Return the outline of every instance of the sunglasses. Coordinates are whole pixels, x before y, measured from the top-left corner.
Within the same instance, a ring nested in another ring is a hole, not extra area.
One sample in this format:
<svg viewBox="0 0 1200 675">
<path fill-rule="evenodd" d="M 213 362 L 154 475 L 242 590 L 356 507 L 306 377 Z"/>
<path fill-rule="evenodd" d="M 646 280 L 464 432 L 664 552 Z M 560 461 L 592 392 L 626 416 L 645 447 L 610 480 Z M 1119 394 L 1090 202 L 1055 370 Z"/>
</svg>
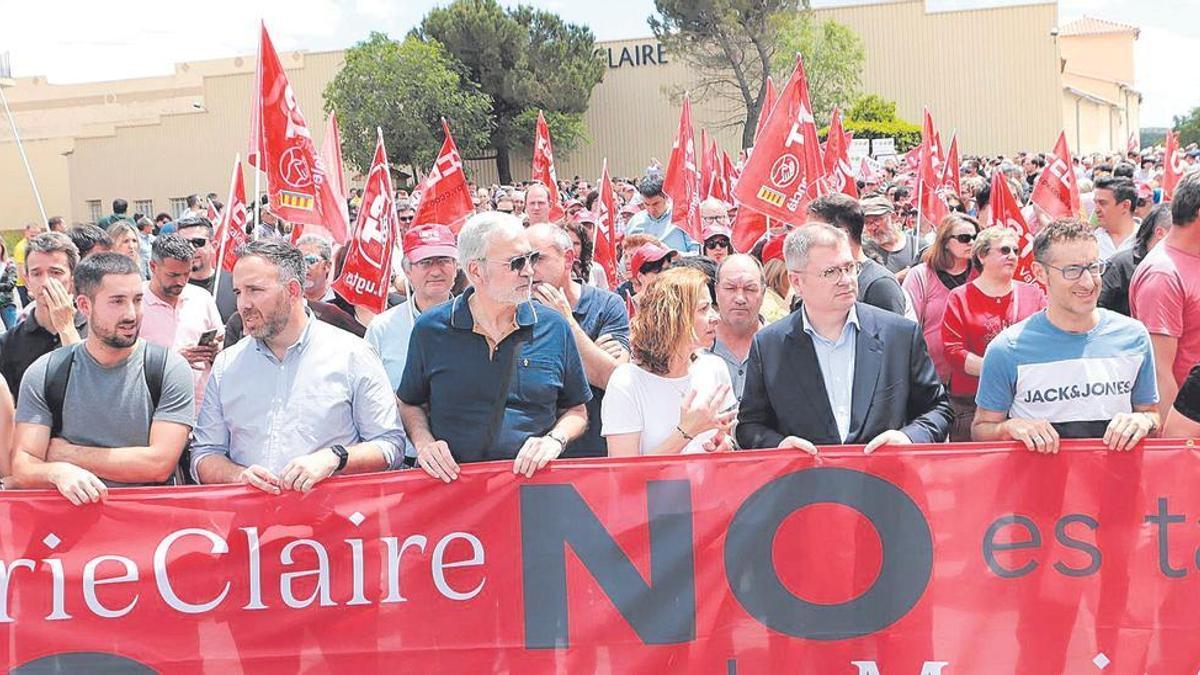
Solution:
<svg viewBox="0 0 1200 675">
<path fill-rule="evenodd" d="M 314 265 L 319 263 L 325 260 L 321 257 L 316 255 L 305 255 L 304 258 L 305 262 L 309 265 Z"/>
<path fill-rule="evenodd" d="M 955 235 L 951 235 L 950 238 L 963 244 L 969 244 L 975 241 L 976 235 L 974 234 L 959 234 Z"/>
<path fill-rule="evenodd" d="M 415 219 L 415 216 L 400 216 L 399 219 L 400 222 L 410 223 L 411 222 Z"/>
<path fill-rule="evenodd" d="M 538 251 L 533 251 L 526 254 L 520 255 L 507 260 L 499 260 L 483 259 L 496 264 L 507 264 L 509 268 L 512 272 L 521 272 L 525 268 L 527 264 L 531 266 L 536 265 L 539 261 L 542 254 Z"/>
<path fill-rule="evenodd" d="M 722 239 L 716 239 L 705 242 L 705 250 L 711 250 L 719 248 L 729 248 L 730 244 L 728 240 Z"/>
<path fill-rule="evenodd" d="M 1013 255 L 1011 254 L 1017 253 L 1017 248 L 1010 246 L 1000 246 L 991 250 L 998 252 L 1004 256 Z"/>
<path fill-rule="evenodd" d="M 207 245 L 209 240 L 206 238 L 193 238 L 187 240 L 193 247 L 197 248 L 201 248 Z"/>
</svg>

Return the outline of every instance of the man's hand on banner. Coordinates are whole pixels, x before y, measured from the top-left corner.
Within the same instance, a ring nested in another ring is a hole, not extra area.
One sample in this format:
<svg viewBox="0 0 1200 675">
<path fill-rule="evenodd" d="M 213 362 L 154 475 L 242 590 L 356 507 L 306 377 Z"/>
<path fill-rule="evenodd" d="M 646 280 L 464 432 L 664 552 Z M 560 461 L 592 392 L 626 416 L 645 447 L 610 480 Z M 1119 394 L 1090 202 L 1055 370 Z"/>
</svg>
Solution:
<svg viewBox="0 0 1200 675">
<path fill-rule="evenodd" d="M 292 459 L 284 469 L 280 481 L 284 489 L 303 492 L 308 492 L 318 483 L 327 478 L 336 471 L 339 461 L 338 456 L 324 448 L 317 451 Z"/>
<path fill-rule="evenodd" d="M 815 445 L 804 439 L 793 436 L 787 436 L 777 445 L 778 449 L 798 449 L 813 456 L 817 455 L 818 451 Z"/>
<path fill-rule="evenodd" d="M 50 479 L 60 493 L 74 505 L 78 506 L 101 501 L 109 496 L 107 487 L 99 478 L 89 471 L 75 465 L 66 463 L 57 463 Z"/>
<path fill-rule="evenodd" d="M 1003 424 L 1011 439 L 1022 442 L 1028 450 L 1049 454 L 1057 453 L 1059 449 L 1059 436 L 1051 423 L 1045 420 L 1017 419 L 1013 418 Z"/>
<path fill-rule="evenodd" d="M 431 476 L 448 483 L 456 479 L 459 473 L 459 468 L 452 456 L 446 441 L 434 440 L 422 446 L 418 449 L 417 463 Z"/>
<path fill-rule="evenodd" d="M 864 449 L 864 454 L 870 455 L 876 450 L 885 445 L 911 445 L 912 441 L 907 435 L 898 430 L 888 430 L 879 434 L 866 445 Z"/>
<path fill-rule="evenodd" d="M 280 479 L 273 474 L 267 469 L 258 465 L 251 465 L 243 470 L 238 477 L 239 482 L 252 486 L 268 494 L 277 495 L 281 493 L 281 486 Z"/>
<path fill-rule="evenodd" d="M 513 473 L 523 475 L 530 479 L 536 471 L 545 467 L 552 459 L 556 459 L 565 448 L 564 444 L 551 436 L 528 437 L 517 456 L 513 466 Z"/>
<path fill-rule="evenodd" d="M 1109 449 L 1119 451 L 1132 450 L 1140 441 L 1148 436 L 1156 427 L 1155 422 L 1147 412 L 1134 412 L 1130 413 L 1118 413 L 1111 421 L 1102 440 Z"/>
</svg>

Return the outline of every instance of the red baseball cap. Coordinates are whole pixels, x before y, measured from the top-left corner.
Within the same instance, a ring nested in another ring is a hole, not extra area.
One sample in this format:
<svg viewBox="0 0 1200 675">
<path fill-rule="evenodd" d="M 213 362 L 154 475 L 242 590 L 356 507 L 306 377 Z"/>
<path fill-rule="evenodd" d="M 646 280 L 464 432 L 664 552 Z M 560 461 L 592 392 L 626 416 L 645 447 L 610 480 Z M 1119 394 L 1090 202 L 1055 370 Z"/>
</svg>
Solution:
<svg viewBox="0 0 1200 675">
<path fill-rule="evenodd" d="M 448 226 L 435 224 L 427 224 L 409 229 L 404 235 L 402 244 L 405 255 L 409 262 L 415 263 L 425 259 L 436 257 L 444 257 L 457 258 L 458 252 L 455 235 Z"/>
<path fill-rule="evenodd" d="M 634 251 L 631 259 L 630 268 L 630 272 L 633 274 L 639 273 L 644 265 L 657 262 L 663 259 L 677 254 L 677 252 L 658 243 L 650 242 L 644 244 Z"/>
<path fill-rule="evenodd" d="M 582 210 L 572 216 L 573 221 L 577 223 L 590 223 L 594 225 L 598 223 L 598 217 L 590 211 Z"/>
<path fill-rule="evenodd" d="M 705 243 L 711 238 L 717 236 L 723 236 L 732 241 L 732 230 L 726 226 L 718 224 L 712 224 L 704 227 L 702 233 L 702 239 Z"/>
<path fill-rule="evenodd" d="M 773 259 L 784 260 L 784 255 L 783 250 L 786 236 L 779 236 L 769 239 L 762 249 L 762 262 L 765 264 Z"/>
</svg>

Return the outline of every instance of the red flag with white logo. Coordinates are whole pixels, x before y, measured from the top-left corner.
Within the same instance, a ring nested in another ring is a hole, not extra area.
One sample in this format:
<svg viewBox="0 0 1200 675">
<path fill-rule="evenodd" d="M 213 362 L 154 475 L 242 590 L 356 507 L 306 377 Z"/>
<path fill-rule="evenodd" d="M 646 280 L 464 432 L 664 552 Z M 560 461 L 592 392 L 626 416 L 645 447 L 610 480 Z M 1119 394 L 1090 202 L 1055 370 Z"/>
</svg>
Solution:
<svg viewBox="0 0 1200 675">
<path fill-rule="evenodd" d="M 823 161 L 826 174 L 826 185 L 831 193 L 841 192 L 857 199 L 859 195 L 855 178 L 849 162 L 847 136 L 843 130 L 840 111 L 836 106 L 833 111 L 826 142 Z"/>
<path fill-rule="evenodd" d="M 961 194 L 960 161 L 956 134 L 953 134 L 947 155 L 946 164 L 943 171 L 943 185 L 951 189 L 955 195 Z"/>
<path fill-rule="evenodd" d="M 257 86 L 251 114 L 251 142 L 250 163 L 266 173 L 270 207 L 273 213 L 287 221 L 324 226 L 338 242 L 345 242 L 348 227 L 314 144 L 298 102 L 264 25 L 261 29 L 259 61 L 256 79 Z"/>
<path fill-rule="evenodd" d="M 732 192 L 740 175 L 734 163 L 728 153 L 723 150 L 721 152 L 722 156 L 723 172 L 728 189 L 728 194 L 725 200 L 729 202 L 733 201 Z"/>
<path fill-rule="evenodd" d="M 221 269 L 231 272 L 237 260 L 236 249 L 250 240 L 245 228 L 249 219 L 248 212 L 250 206 L 247 201 L 244 183 L 242 164 L 239 155 L 235 160 L 232 172 L 230 188 L 227 201 L 217 223 L 214 237 L 218 253 L 218 263 Z"/>
<path fill-rule="evenodd" d="M 594 234 L 594 259 L 604 269 L 610 288 L 615 288 L 617 282 L 616 225 L 617 212 L 610 174 L 605 157 L 599 185 L 600 193 L 597 203 L 598 207 L 597 222 Z"/>
<path fill-rule="evenodd" d="M 440 224 L 448 226 L 457 234 L 465 220 L 474 212 L 474 206 L 463 168 L 462 161 L 446 121 L 443 118 L 444 143 L 432 168 L 419 187 L 419 198 L 414 219 L 411 226 L 426 224 Z"/>
<path fill-rule="evenodd" d="M 929 112 L 926 108 L 924 115 L 924 124 L 922 134 L 922 144 L 920 149 L 917 174 L 920 217 L 936 226 L 950 211 L 939 193 L 941 187 L 943 159 L 939 141 Z"/>
<path fill-rule="evenodd" d="M 719 169 L 715 140 L 710 141 L 705 130 L 702 127 L 700 148 L 702 153 L 700 166 L 701 180 L 701 200 L 706 199 L 711 195 L 713 184 L 718 178 L 717 173 Z"/>
<path fill-rule="evenodd" d="M 727 204 L 733 202 L 731 179 L 732 164 L 726 153 L 718 148 L 715 138 L 712 142 L 712 151 L 714 167 L 713 179 L 708 196 L 718 199 Z"/>
<path fill-rule="evenodd" d="M 1183 154 L 1180 147 L 1178 132 L 1168 130 L 1165 143 L 1164 162 L 1164 171 L 1162 183 L 1163 201 L 1169 201 L 1173 198 L 1174 192 L 1184 173 L 1185 169 Z"/>
<path fill-rule="evenodd" d="M 796 224 L 804 223 L 806 204 L 816 196 L 824 168 L 803 65 L 798 58 L 796 67 L 765 124 L 754 152 L 746 163 L 733 194 L 743 210 L 748 208 L 770 217 Z M 753 244 L 764 232 L 738 231 L 737 226 L 757 228 L 760 223 L 765 229 L 765 220 L 743 218 L 739 210 L 734 233 L 737 242 Z"/>
<path fill-rule="evenodd" d="M 696 241 L 701 241 L 701 220 L 699 210 L 699 204 L 701 200 L 701 177 L 698 167 L 689 97 L 685 94 L 679 123 L 668 164 L 665 172 L 663 190 L 672 200 L 672 224 Z"/>
<path fill-rule="evenodd" d="M 765 94 L 762 107 L 759 112 L 754 138 L 756 145 L 768 118 L 777 100 L 777 95 L 772 78 L 768 75 L 765 86 Z"/>
<path fill-rule="evenodd" d="M 347 244 L 348 250 L 341 274 L 333 283 L 333 289 L 351 304 L 377 312 L 387 310 L 387 299 L 391 280 L 392 260 L 398 229 L 398 225 L 394 204 L 394 192 L 381 129 L 377 129 L 377 144 L 371 168 L 367 176 L 361 205 L 352 238 Z"/>
<path fill-rule="evenodd" d="M 326 170 L 331 189 L 338 202 L 339 209 L 345 221 L 349 224 L 346 184 L 344 174 L 342 153 L 339 127 L 336 116 L 336 111 L 332 111 L 327 119 L 326 130 L 320 153 L 321 160 Z"/>
<path fill-rule="evenodd" d="M 1060 132 L 1053 154 L 1048 157 L 1046 166 L 1039 176 L 1031 194 L 1031 202 L 1047 214 L 1053 219 L 1079 217 L 1081 209 L 1080 195 L 1070 150 L 1064 132 Z"/>
<path fill-rule="evenodd" d="M 1007 180 L 1003 176 L 1002 171 L 993 171 L 991 187 L 991 205 L 988 226 L 1006 227 L 1016 232 L 1018 241 L 1018 261 L 1014 278 L 1031 283 L 1036 283 L 1031 265 L 1033 261 L 1033 235 L 1021 211 L 1020 206 L 1010 190 Z"/>
<path fill-rule="evenodd" d="M 560 198 L 550 134 L 547 124 L 541 111 L 539 111 L 536 127 L 532 166 L 532 179 L 541 182 L 547 189 L 549 194 L 550 210 L 549 216 L 552 222 L 559 222 L 565 214 Z"/>
</svg>

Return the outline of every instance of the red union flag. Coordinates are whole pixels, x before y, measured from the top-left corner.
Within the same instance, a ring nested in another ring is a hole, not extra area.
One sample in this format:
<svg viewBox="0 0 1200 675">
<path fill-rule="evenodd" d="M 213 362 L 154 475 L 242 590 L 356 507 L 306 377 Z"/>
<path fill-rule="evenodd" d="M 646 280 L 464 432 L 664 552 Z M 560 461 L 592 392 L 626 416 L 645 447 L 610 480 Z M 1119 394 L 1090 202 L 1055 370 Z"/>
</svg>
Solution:
<svg viewBox="0 0 1200 675">
<path fill-rule="evenodd" d="M 943 174 L 943 185 L 951 189 L 955 195 L 961 195 L 960 164 L 956 133 L 952 138 L 947 155 L 947 159 Z"/>
<path fill-rule="evenodd" d="M 549 216 L 552 222 L 557 222 L 562 219 L 565 213 L 560 200 L 550 133 L 542 112 L 539 111 L 536 127 L 532 164 L 532 178 L 546 186 L 549 194 L 550 212 Z"/>
<path fill-rule="evenodd" d="M 1164 156 L 1164 171 L 1162 184 L 1163 196 L 1163 201 L 1169 201 L 1173 198 L 1174 192 L 1185 171 L 1185 167 L 1183 159 L 1183 154 L 1179 145 L 1179 139 L 1178 132 L 1169 130 L 1166 137 Z"/>
<path fill-rule="evenodd" d="M 617 232 L 616 223 L 617 213 L 611 178 L 607 164 L 607 158 L 605 158 L 599 185 L 600 195 L 597 202 L 597 211 L 598 221 L 594 235 L 594 257 L 604 270 L 611 290 L 617 286 L 617 261 L 615 241 Z"/>
<path fill-rule="evenodd" d="M 321 149 L 321 161 L 326 170 L 332 193 L 337 198 L 340 211 L 345 222 L 349 223 L 347 196 L 340 136 L 340 131 L 335 111 L 331 112 L 327 121 L 326 132 Z"/>
<path fill-rule="evenodd" d="M 849 163 L 848 150 L 848 138 L 852 139 L 852 135 L 844 133 L 841 120 L 840 111 L 836 106 L 833 111 L 824 154 L 824 169 L 826 173 L 826 182 L 829 192 L 841 192 L 857 199 L 859 195 L 853 171 Z"/>
<path fill-rule="evenodd" d="M 798 58 L 796 67 L 773 108 L 755 148 L 740 176 L 733 194 L 741 206 L 788 223 L 803 224 L 807 203 L 816 195 L 824 170 L 820 145 L 812 112 L 804 69 Z M 744 232 L 740 238 L 743 242 L 750 237 L 751 232 Z"/>
<path fill-rule="evenodd" d="M 765 92 L 763 104 L 759 112 L 754 138 L 756 145 L 768 118 L 777 100 L 777 95 L 772 78 L 768 75 L 765 85 Z"/>
<path fill-rule="evenodd" d="M 934 127 L 931 115 L 926 108 L 924 115 L 924 120 L 917 172 L 920 217 L 930 222 L 936 227 L 950 211 L 939 193 L 942 183 L 942 168 L 943 162 L 940 139 Z"/>
<path fill-rule="evenodd" d="M 708 196 L 718 199 L 727 204 L 732 202 L 732 178 L 733 167 L 728 154 L 718 148 L 715 139 L 712 144 L 715 168 L 712 183 Z"/>
<path fill-rule="evenodd" d="M 381 312 L 386 309 L 392 269 L 392 257 L 398 230 L 398 225 L 394 205 L 394 193 L 381 130 L 377 129 L 377 144 L 371 168 L 366 180 L 362 202 L 341 275 L 334 282 L 333 289 L 349 302 L 375 312 Z"/>
<path fill-rule="evenodd" d="M 325 226 L 339 243 L 345 241 L 348 229 L 338 197 L 334 193 L 312 139 L 310 131 L 264 24 L 261 28 L 260 52 L 255 80 L 256 84 L 251 114 L 251 143 L 248 161 L 267 174 L 267 188 L 272 212 L 289 222 Z"/>
<path fill-rule="evenodd" d="M 447 123 L 444 118 L 442 122 L 445 139 L 439 155 L 429 173 L 421 183 L 419 189 L 419 201 L 412 226 L 427 224 L 440 224 L 448 226 L 457 234 L 463 223 L 475 210 L 466 180 L 461 159 Z"/>
<path fill-rule="evenodd" d="M 1031 202 L 1047 214 L 1053 219 L 1079 217 L 1081 207 L 1079 191 L 1071 154 L 1064 132 L 1060 132 L 1053 154 L 1047 158 L 1048 164 L 1040 175 L 1032 191 Z"/>
<path fill-rule="evenodd" d="M 214 237 L 218 247 L 219 267 L 231 273 L 237 260 L 237 248 L 250 240 L 246 232 L 249 206 L 247 202 L 244 184 L 242 165 L 239 156 L 235 158 L 228 198 L 217 225 Z"/>
<path fill-rule="evenodd" d="M 701 199 L 707 199 L 711 194 L 713 183 L 719 179 L 718 175 L 719 169 L 716 144 L 714 139 L 710 142 L 705 129 L 702 128 L 700 149 L 702 154 L 700 166 L 701 182 Z"/>
<path fill-rule="evenodd" d="M 672 199 L 672 224 L 690 237 L 693 241 L 701 241 L 701 221 L 699 209 L 701 198 L 701 177 L 698 167 L 689 96 L 685 94 L 679 123 L 668 164 L 665 172 L 663 191 Z"/>
<path fill-rule="evenodd" d="M 1014 277 L 1018 280 L 1033 283 L 1037 283 L 1032 271 L 1033 253 L 1033 235 L 1009 186 L 1001 171 L 997 170 L 992 174 L 990 219 L 988 226 L 1005 227 L 1017 233 L 1018 249 L 1018 262 Z"/>
</svg>

